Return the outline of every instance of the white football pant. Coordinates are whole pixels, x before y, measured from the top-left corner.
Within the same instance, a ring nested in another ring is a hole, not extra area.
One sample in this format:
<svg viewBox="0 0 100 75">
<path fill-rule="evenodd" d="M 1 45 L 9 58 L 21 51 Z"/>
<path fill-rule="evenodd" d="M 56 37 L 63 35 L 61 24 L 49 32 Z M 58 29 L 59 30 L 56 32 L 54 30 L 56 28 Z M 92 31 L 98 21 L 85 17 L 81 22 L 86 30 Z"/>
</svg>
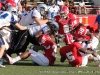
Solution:
<svg viewBox="0 0 100 75">
<path fill-rule="evenodd" d="M 28 51 L 31 53 L 30 58 L 36 63 L 41 66 L 48 66 L 49 65 L 49 61 L 47 57 L 46 57 L 42 54 L 38 52 L 31 50 Z"/>
</svg>

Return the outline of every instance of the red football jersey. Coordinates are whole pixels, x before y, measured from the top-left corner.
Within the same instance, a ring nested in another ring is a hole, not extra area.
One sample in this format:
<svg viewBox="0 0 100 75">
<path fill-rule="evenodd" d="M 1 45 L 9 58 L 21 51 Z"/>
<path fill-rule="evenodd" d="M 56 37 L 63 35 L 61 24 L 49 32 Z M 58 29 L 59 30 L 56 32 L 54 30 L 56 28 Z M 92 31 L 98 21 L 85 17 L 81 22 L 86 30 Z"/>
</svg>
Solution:
<svg viewBox="0 0 100 75">
<path fill-rule="evenodd" d="M 56 55 L 57 51 L 56 53 L 57 47 L 57 46 L 55 42 L 53 42 L 47 34 L 42 34 L 44 35 L 40 36 L 39 42 L 41 42 L 41 45 L 44 46 L 45 50 L 44 48 L 44 54 L 49 60 L 49 65 L 53 65 L 55 60 L 56 60 Z"/>
<path fill-rule="evenodd" d="M 77 19 L 69 19 L 68 24 L 69 25 L 72 27 L 72 31 L 78 24 L 78 23 Z"/>
<path fill-rule="evenodd" d="M 88 30 L 86 26 L 81 26 L 77 29 L 76 30 L 73 35 L 74 37 L 75 38 L 80 40 L 84 40 L 84 36 L 85 37 Z"/>
<path fill-rule="evenodd" d="M 65 46 L 60 49 L 60 55 L 63 57 L 67 58 L 69 62 L 70 65 L 74 66 L 78 65 L 79 67 L 82 63 L 82 56 L 78 50 L 83 47 L 82 46 L 81 44 L 77 42 L 74 42 L 68 46 Z"/>
<path fill-rule="evenodd" d="M 55 21 L 58 23 L 59 27 L 59 34 L 63 34 L 68 32 L 66 31 L 70 31 L 67 29 L 69 29 L 67 23 L 68 23 L 68 19 L 63 19 L 59 16 L 61 15 L 57 15 L 56 17 L 55 15 Z"/>
<path fill-rule="evenodd" d="M 73 36 L 69 33 L 65 34 L 64 34 L 62 39 L 64 39 L 62 40 L 66 43 L 64 44 L 72 44 L 74 40 L 73 41 Z"/>
<path fill-rule="evenodd" d="M 70 13 L 67 15 L 69 19 L 77 19 L 77 16 L 75 14 L 71 13 Z"/>
</svg>

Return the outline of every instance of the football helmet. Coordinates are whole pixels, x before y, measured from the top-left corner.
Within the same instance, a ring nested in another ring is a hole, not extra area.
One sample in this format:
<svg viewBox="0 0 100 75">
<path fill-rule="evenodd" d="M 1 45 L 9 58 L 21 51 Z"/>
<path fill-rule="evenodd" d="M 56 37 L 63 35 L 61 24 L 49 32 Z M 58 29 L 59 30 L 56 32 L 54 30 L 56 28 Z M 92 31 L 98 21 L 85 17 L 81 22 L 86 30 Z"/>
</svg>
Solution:
<svg viewBox="0 0 100 75">
<path fill-rule="evenodd" d="M 55 34 L 59 29 L 59 28 L 56 24 L 56 22 L 55 24 L 52 20 L 52 22 L 48 22 L 47 25 L 49 26 L 50 30 L 50 34 L 54 34 L 55 36 Z"/>
<path fill-rule="evenodd" d="M 44 34 L 40 36 L 39 39 L 39 43 L 45 46 L 47 43 L 47 41 L 51 40 L 50 36 L 46 34 Z"/>
<path fill-rule="evenodd" d="M 37 9 L 40 13 L 41 15 L 45 15 L 45 14 L 48 9 L 46 4 L 39 4 L 37 7 Z"/>
<path fill-rule="evenodd" d="M 60 15 L 62 18 L 66 18 L 68 13 L 69 13 L 69 10 L 67 6 L 62 6 L 61 8 Z"/>
<path fill-rule="evenodd" d="M 69 27 L 70 31 L 74 29 L 78 24 L 78 21 L 73 19 L 70 19 L 68 22 Z"/>
<path fill-rule="evenodd" d="M 11 7 L 13 6 L 10 7 L 6 10 L 14 14 L 18 15 L 18 11 L 16 7 Z"/>
<path fill-rule="evenodd" d="M 16 3 L 14 1 L 8 0 L 5 5 L 6 7 L 7 8 L 12 7 L 16 7 Z"/>
</svg>

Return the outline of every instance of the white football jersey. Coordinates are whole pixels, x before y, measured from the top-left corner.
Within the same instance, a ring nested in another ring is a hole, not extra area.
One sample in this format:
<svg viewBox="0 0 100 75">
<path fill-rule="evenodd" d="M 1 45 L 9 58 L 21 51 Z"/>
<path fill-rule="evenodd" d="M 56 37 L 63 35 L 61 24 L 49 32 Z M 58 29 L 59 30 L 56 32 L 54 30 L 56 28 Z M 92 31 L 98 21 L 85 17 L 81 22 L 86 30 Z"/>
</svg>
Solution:
<svg viewBox="0 0 100 75">
<path fill-rule="evenodd" d="M 0 15 L 0 28 L 2 28 L 4 26 L 10 26 L 11 21 L 12 22 L 14 22 L 18 21 L 18 17 L 15 15 L 7 11 L 3 11 Z"/>
<path fill-rule="evenodd" d="M 22 17 L 19 23 L 20 25 L 25 26 L 29 25 L 30 24 L 34 24 L 35 23 L 33 19 L 33 17 L 37 17 L 37 18 L 41 19 L 41 16 L 39 12 L 35 9 L 34 10 L 30 10 L 32 11 L 23 16 Z"/>
<path fill-rule="evenodd" d="M 31 36 L 34 36 L 35 35 L 41 30 L 45 27 L 46 28 L 47 27 L 48 28 L 47 24 L 40 25 L 34 24 L 35 25 L 31 25 L 29 29 L 29 32 Z"/>
<path fill-rule="evenodd" d="M 48 18 L 50 19 L 54 19 L 54 18 L 58 13 L 60 9 L 59 6 L 55 5 L 54 7 L 50 6 L 48 6 Z"/>
</svg>

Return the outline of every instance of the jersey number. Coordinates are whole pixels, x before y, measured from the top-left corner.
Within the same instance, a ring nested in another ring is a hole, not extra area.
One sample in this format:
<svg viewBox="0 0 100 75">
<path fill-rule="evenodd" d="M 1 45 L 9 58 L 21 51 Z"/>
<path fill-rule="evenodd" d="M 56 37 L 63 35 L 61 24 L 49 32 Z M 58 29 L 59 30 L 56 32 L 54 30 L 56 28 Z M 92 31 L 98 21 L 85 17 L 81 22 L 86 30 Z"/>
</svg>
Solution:
<svg viewBox="0 0 100 75">
<path fill-rule="evenodd" d="M 84 31 L 83 27 L 82 29 L 81 27 L 78 32 L 78 34 L 82 35 Z"/>
<path fill-rule="evenodd" d="M 69 53 L 66 53 L 68 60 L 71 62 L 75 60 L 74 55 L 73 57 L 72 52 L 67 52 Z"/>
</svg>

